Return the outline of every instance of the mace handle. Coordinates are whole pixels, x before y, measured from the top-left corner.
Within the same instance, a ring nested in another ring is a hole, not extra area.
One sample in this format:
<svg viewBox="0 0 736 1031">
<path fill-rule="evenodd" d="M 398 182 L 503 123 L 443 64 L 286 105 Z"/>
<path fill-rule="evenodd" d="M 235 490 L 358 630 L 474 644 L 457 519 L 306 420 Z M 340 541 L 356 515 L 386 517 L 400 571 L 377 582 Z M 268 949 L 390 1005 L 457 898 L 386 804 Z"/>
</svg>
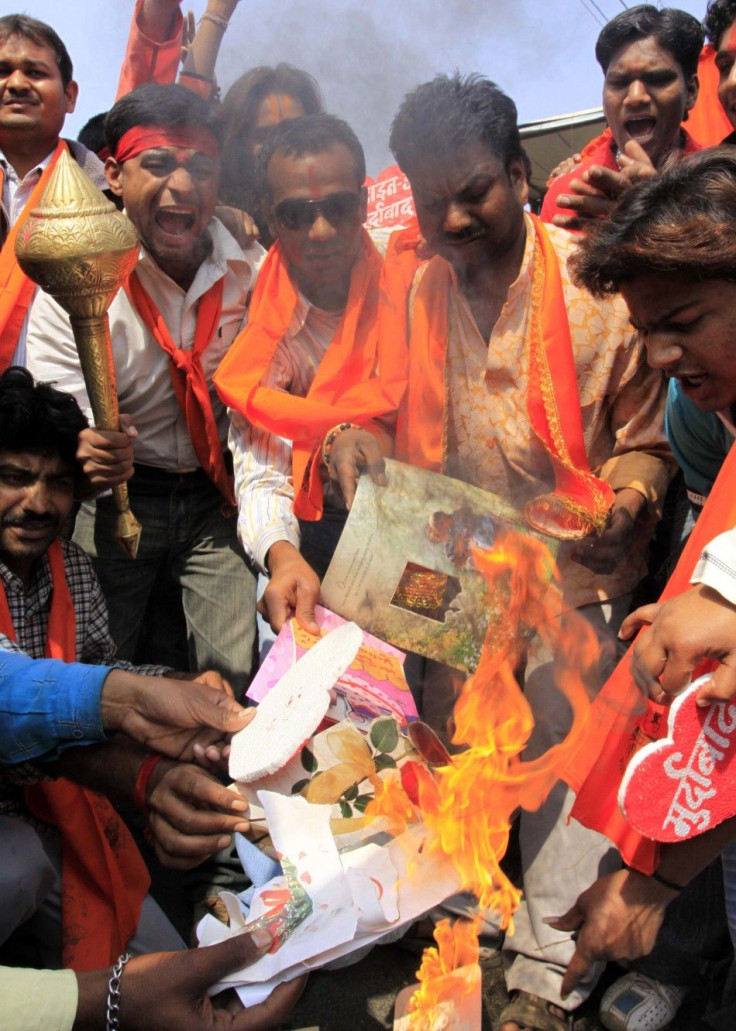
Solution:
<svg viewBox="0 0 736 1031">
<path fill-rule="evenodd" d="M 101 429 L 120 430 L 119 410 L 108 318 L 107 313 L 87 318 L 71 316 L 70 320 L 96 427 Z M 132 559 L 136 557 L 142 528 L 130 508 L 127 484 L 123 483 L 112 488 L 113 499 L 118 513 L 114 535 Z"/>
</svg>

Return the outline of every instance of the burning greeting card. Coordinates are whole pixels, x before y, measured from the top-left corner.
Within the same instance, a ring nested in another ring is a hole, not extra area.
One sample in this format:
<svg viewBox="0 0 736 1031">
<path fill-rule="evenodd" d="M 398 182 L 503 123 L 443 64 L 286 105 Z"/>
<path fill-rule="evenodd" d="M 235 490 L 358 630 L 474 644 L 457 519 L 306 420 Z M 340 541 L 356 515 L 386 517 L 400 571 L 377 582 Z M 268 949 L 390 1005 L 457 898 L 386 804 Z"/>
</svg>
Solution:
<svg viewBox="0 0 736 1031">
<path fill-rule="evenodd" d="M 393 716 L 401 725 L 417 717 L 417 711 L 403 672 L 404 652 L 363 631 L 360 647 L 350 664 L 331 686 L 329 708 L 325 716 L 328 721 L 335 723 L 347 718 L 363 728 L 373 719 L 383 716 Z M 260 704 L 283 675 L 321 640 L 302 628 L 296 619 L 290 619 L 282 628 L 247 692 L 248 698 Z M 315 610 L 315 617 L 323 636 L 345 625 L 345 619 L 318 605 Z"/>
</svg>

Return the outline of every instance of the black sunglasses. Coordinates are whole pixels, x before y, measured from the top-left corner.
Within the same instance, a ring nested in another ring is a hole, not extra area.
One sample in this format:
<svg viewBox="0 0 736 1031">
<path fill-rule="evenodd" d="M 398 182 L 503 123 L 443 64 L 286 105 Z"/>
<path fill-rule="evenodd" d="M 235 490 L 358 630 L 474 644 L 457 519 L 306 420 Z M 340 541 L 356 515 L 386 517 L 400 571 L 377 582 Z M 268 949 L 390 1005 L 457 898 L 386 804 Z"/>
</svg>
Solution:
<svg viewBox="0 0 736 1031">
<path fill-rule="evenodd" d="M 286 230 L 297 230 L 311 228 L 318 216 L 322 215 L 334 228 L 358 216 L 362 200 L 362 194 L 345 191 L 331 194 L 319 199 L 286 199 L 275 206 L 275 217 Z"/>
</svg>

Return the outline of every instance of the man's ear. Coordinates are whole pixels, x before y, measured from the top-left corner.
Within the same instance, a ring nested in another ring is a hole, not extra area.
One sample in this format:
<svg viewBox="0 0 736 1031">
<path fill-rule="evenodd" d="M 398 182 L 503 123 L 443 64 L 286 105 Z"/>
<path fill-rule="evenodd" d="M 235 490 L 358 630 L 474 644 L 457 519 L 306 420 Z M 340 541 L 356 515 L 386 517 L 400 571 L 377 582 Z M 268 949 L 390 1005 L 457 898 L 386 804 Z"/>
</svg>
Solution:
<svg viewBox="0 0 736 1031">
<path fill-rule="evenodd" d="M 70 114 L 74 112 L 78 95 L 79 88 L 77 82 L 72 79 L 67 85 L 64 90 L 66 98 L 66 113 Z"/>
<path fill-rule="evenodd" d="M 264 213 L 269 233 L 272 239 L 275 240 L 279 239 L 279 224 L 276 218 L 273 204 L 269 197 L 264 207 Z"/>
<path fill-rule="evenodd" d="M 687 92 L 687 97 L 683 121 L 687 119 L 687 113 L 693 108 L 696 103 L 699 91 L 699 79 L 696 73 L 688 81 L 686 86 Z"/>
<path fill-rule="evenodd" d="M 361 192 L 361 222 L 364 224 L 367 218 L 368 191 L 366 187 L 362 187 Z"/>
<path fill-rule="evenodd" d="M 515 193 L 523 206 L 528 203 L 529 195 L 529 187 L 527 175 L 526 163 L 522 157 L 516 157 L 511 160 L 509 164 L 508 174 Z"/>
<path fill-rule="evenodd" d="M 117 196 L 123 197 L 123 163 L 118 163 L 113 157 L 107 157 L 105 164 L 105 174 L 110 191 Z"/>
</svg>

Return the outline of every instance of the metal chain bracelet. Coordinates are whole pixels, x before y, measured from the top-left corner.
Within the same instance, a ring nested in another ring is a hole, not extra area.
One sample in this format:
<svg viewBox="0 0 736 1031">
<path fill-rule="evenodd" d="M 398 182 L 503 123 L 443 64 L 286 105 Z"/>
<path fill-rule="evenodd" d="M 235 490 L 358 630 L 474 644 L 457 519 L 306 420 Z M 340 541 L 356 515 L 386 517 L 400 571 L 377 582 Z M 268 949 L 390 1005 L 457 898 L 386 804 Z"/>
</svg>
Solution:
<svg viewBox="0 0 736 1031">
<path fill-rule="evenodd" d="M 218 26 L 222 31 L 226 31 L 229 25 L 229 20 L 221 16 L 206 11 L 200 18 L 200 23 L 206 20 Z"/>
<path fill-rule="evenodd" d="M 127 951 L 119 957 L 113 968 L 112 975 L 108 983 L 107 1009 L 106 1016 L 106 1031 L 119 1031 L 120 991 L 120 982 L 124 966 L 130 960 L 131 956 Z"/>
</svg>

